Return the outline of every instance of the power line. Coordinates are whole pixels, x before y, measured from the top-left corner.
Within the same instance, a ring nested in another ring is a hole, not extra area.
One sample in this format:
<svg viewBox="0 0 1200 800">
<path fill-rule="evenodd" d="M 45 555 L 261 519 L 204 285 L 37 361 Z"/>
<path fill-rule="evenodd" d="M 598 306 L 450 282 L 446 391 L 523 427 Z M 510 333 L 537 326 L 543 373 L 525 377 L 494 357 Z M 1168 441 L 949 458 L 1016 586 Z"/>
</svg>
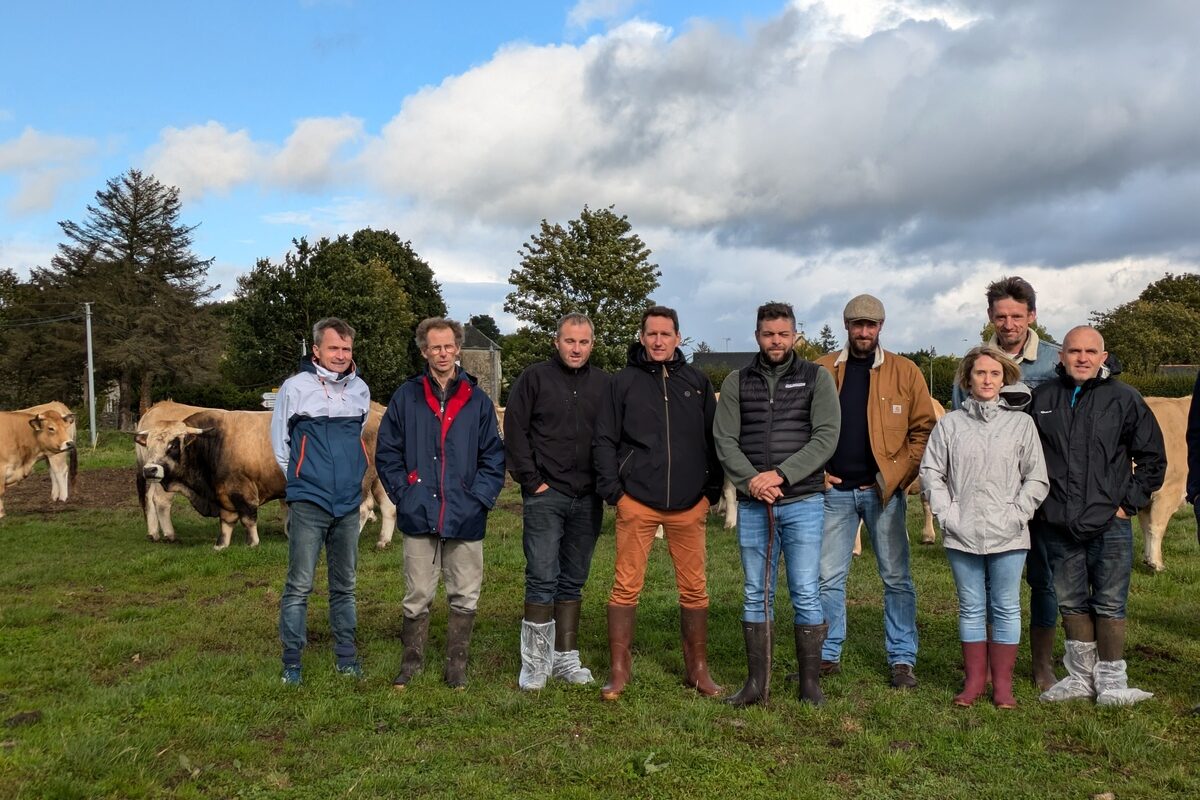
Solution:
<svg viewBox="0 0 1200 800">
<path fill-rule="evenodd" d="M 8 322 L 0 323 L 0 330 L 28 327 L 81 319 L 84 315 L 76 313 L 77 314 L 61 315 L 56 317 L 40 318 L 32 318 Z"/>
</svg>

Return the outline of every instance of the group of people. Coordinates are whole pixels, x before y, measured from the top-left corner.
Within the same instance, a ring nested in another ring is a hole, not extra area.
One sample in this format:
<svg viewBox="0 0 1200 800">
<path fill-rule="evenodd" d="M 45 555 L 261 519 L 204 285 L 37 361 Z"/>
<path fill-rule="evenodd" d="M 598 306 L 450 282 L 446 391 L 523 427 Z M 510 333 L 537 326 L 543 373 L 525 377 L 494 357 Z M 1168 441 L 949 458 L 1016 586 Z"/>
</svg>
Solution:
<svg viewBox="0 0 1200 800">
<path fill-rule="evenodd" d="M 500 439 L 493 403 L 457 363 L 463 327 L 443 317 L 423 320 L 415 334 L 426 368 L 396 389 L 380 426 L 374 463 L 404 532 L 403 655 L 393 686 L 402 691 L 423 666 L 431 603 L 442 575 L 449 604 L 445 682 L 466 686 L 469 643 L 483 576 L 482 541 L 488 516 L 509 471 L 522 494 L 525 599 L 519 637 L 521 690 L 541 690 L 551 678 L 584 685 L 594 681 L 577 648 L 581 603 L 606 503 L 616 507 L 616 561 L 606 612 L 611 666 L 600 695 L 616 701 L 632 681 L 636 611 L 652 543 L 661 528 L 675 571 L 686 684 L 708 697 L 722 694 L 707 664 L 706 516 L 727 478 L 737 493 L 737 537 L 744 576 L 742 627 L 748 666 L 746 682 L 725 701 L 739 707 L 770 699 L 774 592 L 781 554 L 792 606 L 799 700 L 821 705 L 821 677 L 839 673 L 846 634 L 846 585 L 859 524 L 868 532 L 883 587 L 884 634 L 891 687 L 902 690 L 917 686 L 917 606 L 906 525 L 907 489 L 918 476 L 940 528 L 957 591 L 965 681 L 954 703 L 969 707 L 991 686 L 993 703 L 1014 708 L 1013 675 L 1021 635 L 1020 582 L 1023 568 L 1031 589 L 1030 647 L 1033 679 L 1047 701 L 1088 697 L 1102 704 L 1134 703 L 1151 695 L 1129 686 L 1124 658 L 1125 617 L 1132 563 L 1131 519 L 1163 482 L 1165 457 L 1161 431 L 1138 392 L 1118 380 L 1099 333 L 1086 325 L 1069 330 L 1060 347 L 1037 337 L 1035 290 L 1015 276 L 989 285 L 986 309 L 995 335 L 962 358 L 955 379 L 953 410 L 935 425 L 934 402 L 915 363 L 879 345 L 886 312 L 878 298 L 860 294 L 845 306 L 846 347 L 812 362 L 796 355 L 796 316 L 788 303 L 766 302 L 756 313 L 756 357 L 723 380 L 719 401 L 709 378 L 684 359 L 677 311 L 660 305 L 645 309 L 625 367 L 612 376 L 589 362 L 595 334 L 589 317 L 573 312 L 560 319 L 551 358 L 526 369 L 512 386 Z M 315 326 L 313 353 L 280 390 L 271 430 L 277 457 L 288 478 L 289 566 L 280 615 L 284 682 L 300 683 L 306 602 L 322 545 L 329 561 L 330 619 L 338 672 L 362 676 L 355 648 L 354 574 L 358 532 L 357 495 L 367 458 L 358 441 L 370 399 L 352 363 L 353 328 L 329 318 Z M 1066 637 L 1063 680 L 1054 671 L 1055 628 L 1060 613 Z"/>
</svg>

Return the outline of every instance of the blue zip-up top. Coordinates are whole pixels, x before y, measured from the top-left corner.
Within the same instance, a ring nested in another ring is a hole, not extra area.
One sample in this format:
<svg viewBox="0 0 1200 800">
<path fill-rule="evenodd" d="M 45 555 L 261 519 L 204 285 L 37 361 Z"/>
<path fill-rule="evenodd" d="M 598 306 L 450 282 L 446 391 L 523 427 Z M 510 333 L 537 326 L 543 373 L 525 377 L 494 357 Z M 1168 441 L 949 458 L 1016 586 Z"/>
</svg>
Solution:
<svg viewBox="0 0 1200 800">
<path fill-rule="evenodd" d="M 301 359 L 301 371 L 287 379 L 279 390 L 271 421 L 271 440 L 276 459 L 287 478 L 286 501 L 312 501 L 337 518 L 357 511 L 361 502 L 361 488 L 368 461 L 362 435 L 370 405 L 369 389 L 352 364 L 344 373 L 338 374 L 323 368 L 310 357 Z"/>
</svg>

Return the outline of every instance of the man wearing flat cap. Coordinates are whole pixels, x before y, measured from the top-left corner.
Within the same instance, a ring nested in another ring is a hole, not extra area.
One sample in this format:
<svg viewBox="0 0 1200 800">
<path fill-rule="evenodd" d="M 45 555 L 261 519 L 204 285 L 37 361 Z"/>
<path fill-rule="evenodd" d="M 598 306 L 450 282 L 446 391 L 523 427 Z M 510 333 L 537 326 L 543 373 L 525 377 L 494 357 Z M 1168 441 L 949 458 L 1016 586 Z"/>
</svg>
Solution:
<svg viewBox="0 0 1200 800">
<path fill-rule="evenodd" d="M 929 436 L 935 422 L 931 398 L 919 368 L 910 360 L 882 348 L 878 340 L 885 321 L 884 305 L 874 296 L 863 294 L 851 299 L 843 311 L 848 343 L 841 352 L 824 355 L 817 363 L 832 372 L 839 393 L 842 421 L 837 447 L 826 468 L 825 516 L 820 568 L 820 592 L 828 633 L 822 651 L 821 674 L 840 673 L 841 650 L 846 636 L 845 589 L 856 533 L 860 520 L 868 529 L 884 589 L 884 635 L 892 687 L 899 689 L 914 689 L 917 648 L 916 599 L 910 567 L 906 517 L 906 487 L 915 478 Z"/>
</svg>

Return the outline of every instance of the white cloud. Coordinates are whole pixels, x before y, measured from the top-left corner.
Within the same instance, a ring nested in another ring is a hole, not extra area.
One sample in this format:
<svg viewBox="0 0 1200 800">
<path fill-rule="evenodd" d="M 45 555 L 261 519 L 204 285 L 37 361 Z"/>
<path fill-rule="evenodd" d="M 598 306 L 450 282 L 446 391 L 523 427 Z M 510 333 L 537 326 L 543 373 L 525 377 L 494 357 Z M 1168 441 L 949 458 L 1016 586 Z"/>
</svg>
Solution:
<svg viewBox="0 0 1200 800">
<path fill-rule="evenodd" d="M 22 236 L 0 236 L 0 268 L 13 269 L 22 278 L 26 277 L 32 268 L 47 266 L 57 250 L 55 243 Z"/>
<path fill-rule="evenodd" d="M 6 201 L 6 207 L 11 214 L 22 215 L 48 210 L 52 207 L 62 187 L 82 174 L 82 163 L 96 152 L 97 144 L 93 139 L 45 133 L 27 126 L 19 136 L 0 143 L 0 174 L 7 173 L 16 178 L 16 192 Z"/>
<path fill-rule="evenodd" d="M 361 138 L 363 129 L 361 120 L 347 116 L 333 118 L 313 118 L 301 120 L 285 142 L 281 150 L 271 158 L 270 169 L 272 180 L 277 184 L 317 189 L 329 185 L 342 176 L 337 173 L 337 157 L 345 146 Z"/>
</svg>

